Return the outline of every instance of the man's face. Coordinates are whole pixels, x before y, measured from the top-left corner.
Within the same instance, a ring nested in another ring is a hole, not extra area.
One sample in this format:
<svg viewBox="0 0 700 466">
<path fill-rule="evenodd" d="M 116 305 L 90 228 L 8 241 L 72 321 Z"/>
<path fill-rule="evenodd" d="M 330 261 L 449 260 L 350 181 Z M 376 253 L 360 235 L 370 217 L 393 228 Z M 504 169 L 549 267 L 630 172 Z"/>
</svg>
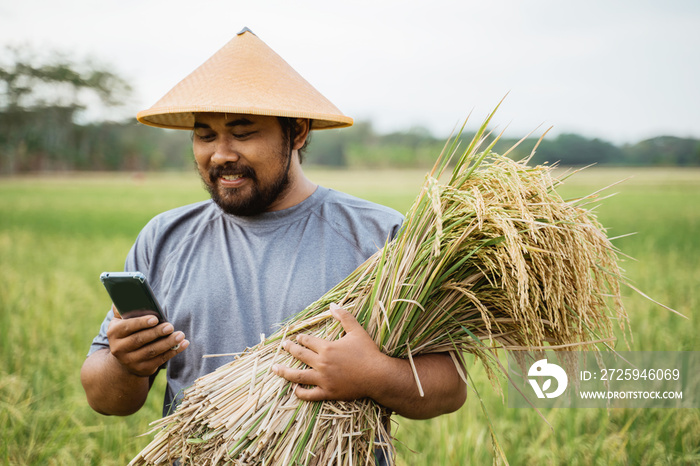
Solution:
<svg viewBox="0 0 700 466">
<path fill-rule="evenodd" d="M 193 141 L 193 150 L 196 163 L 201 176 L 214 201 L 226 212 L 231 214 L 249 216 L 272 210 L 289 188 L 289 170 L 291 159 L 289 142 L 283 132 L 276 117 L 217 113 L 196 114 Z"/>
</svg>

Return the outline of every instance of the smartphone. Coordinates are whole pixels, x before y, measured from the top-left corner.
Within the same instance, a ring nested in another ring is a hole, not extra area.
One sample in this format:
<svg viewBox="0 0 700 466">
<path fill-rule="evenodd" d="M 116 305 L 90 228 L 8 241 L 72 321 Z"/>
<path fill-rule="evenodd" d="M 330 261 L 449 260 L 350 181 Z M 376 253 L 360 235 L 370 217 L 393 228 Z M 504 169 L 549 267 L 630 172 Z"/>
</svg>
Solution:
<svg viewBox="0 0 700 466">
<path fill-rule="evenodd" d="M 166 321 L 163 311 L 147 281 L 145 275 L 140 272 L 105 272 L 100 275 L 100 279 L 104 285 L 111 298 L 113 303 L 121 317 L 125 319 L 149 315 L 153 315 L 157 317 L 160 323 Z"/>
</svg>

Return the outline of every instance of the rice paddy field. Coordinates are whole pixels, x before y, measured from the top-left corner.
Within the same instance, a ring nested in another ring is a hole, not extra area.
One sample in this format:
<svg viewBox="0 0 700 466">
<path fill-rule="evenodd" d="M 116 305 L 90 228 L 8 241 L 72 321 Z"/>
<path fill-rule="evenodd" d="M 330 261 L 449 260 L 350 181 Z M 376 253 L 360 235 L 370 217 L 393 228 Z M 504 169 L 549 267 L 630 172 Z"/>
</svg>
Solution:
<svg viewBox="0 0 700 466">
<path fill-rule="evenodd" d="M 99 416 L 87 406 L 78 373 L 89 345 L 111 303 L 98 278 L 101 271 L 122 269 L 124 258 L 141 227 L 154 215 L 167 209 L 208 198 L 195 173 L 95 174 L 51 175 L 0 179 L 0 465 L 126 465 L 151 439 L 139 436 L 160 416 L 164 383 L 162 375 L 154 387 L 144 409 L 127 418 Z M 499 442 L 510 464 L 575 465 L 683 465 L 700 463 L 700 409 L 554 409 L 543 413 L 553 428 L 548 427 L 534 410 L 508 408 L 507 401 L 494 391 L 477 364 L 470 367 L 476 388 L 460 411 L 428 421 L 394 420 L 399 465 L 477 465 L 493 463 L 494 455 L 483 402 Z M 622 264 L 629 280 L 646 293 L 689 317 L 686 321 L 626 289 L 623 297 L 631 322 L 630 350 L 661 351 L 699 351 L 697 319 L 700 245 L 700 170 L 678 169 L 591 168 L 570 178 L 561 191 L 564 197 L 577 197 L 631 177 L 604 192 L 617 195 L 601 201 L 595 212 L 612 237 L 633 233 L 614 242 L 629 258 Z M 327 171 L 308 169 L 309 177 L 321 184 L 406 211 L 421 186 L 424 171 Z"/>
</svg>

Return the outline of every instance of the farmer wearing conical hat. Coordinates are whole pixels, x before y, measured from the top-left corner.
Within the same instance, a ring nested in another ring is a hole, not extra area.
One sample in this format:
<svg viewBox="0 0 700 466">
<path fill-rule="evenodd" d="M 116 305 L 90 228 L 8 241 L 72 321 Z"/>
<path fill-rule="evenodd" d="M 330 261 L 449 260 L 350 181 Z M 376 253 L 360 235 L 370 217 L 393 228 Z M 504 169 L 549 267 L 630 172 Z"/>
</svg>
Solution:
<svg viewBox="0 0 700 466">
<path fill-rule="evenodd" d="M 311 130 L 350 126 L 352 122 L 249 30 L 245 29 L 150 108 L 137 114 L 138 121 L 150 126 L 192 130 L 194 159 L 212 199 L 156 215 L 143 229 L 127 257 L 125 269 L 144 273 L 164 308 L 168 322 L 159 324 L 150 316 L 121 320 L 110 309 L 83 365 L 81 377 L 90 406 L 102 414 L 128 415 L 142 408 L 157 372 L 168 363 L 164 413 L 168 412 L 194 380 L 232 359 L 227 357 L 202 359 L 202 355 L 240 352 L 259 343 L 261 334 L 271 335 L 278 325 L 316 300 L 353 271 L 397 232 L 403 218 L 394 210 L 316 185 L 301 171 L 302 153 Z M 303 335 L 283 347 L 310 368 L 302 370 L 276 366 L 277 375 L 301 384 L 295 391 L 301 400 L 347 400 L 368 397 L 391 410 L 409 418 L 428 418 L 460 408 L 467 393 L 450 357 L 443 354 L 418 355 L 413 359 L 426 396 L 420 397 L 409 361 L 385 356 L 351 314 L 342 309 L 332 311 L 347 333 L 342 339 L 331 342 Z"/>
</svg>

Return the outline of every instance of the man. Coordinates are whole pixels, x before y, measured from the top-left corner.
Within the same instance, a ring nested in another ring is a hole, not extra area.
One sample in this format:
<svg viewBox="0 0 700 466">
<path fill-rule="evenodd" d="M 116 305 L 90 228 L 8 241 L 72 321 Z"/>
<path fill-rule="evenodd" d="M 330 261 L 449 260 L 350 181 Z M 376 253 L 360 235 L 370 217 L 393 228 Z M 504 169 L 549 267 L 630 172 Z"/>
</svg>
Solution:
<svg viewBox="0 0 700 466">
<path fill-rule="evenodd" d="M 154 126 L 193 130 L 193 149 L 196 165 L 213 200 L 178 208 L 155 217 L 139 235 L 126 260 L 125 269 L 143 271 L 164 308 L 169 322 L 158 324 L 154 317 L 120 319 L 110 310 L 80 372 L 89 404 L 98 412 L 109 415 L 129 415 L 141 408 L 159 368 L 168 365 L 164 413 L 173 408 L 183 390 L 198 377 L 229 361 L 224 358 L 201 358 L 206 354 L 236 353 L 259 342 L 261 332 L 270 335 L 280 323 L 302 310 L 343 279 L 396 233 L 403 218 L 396 211 L 316 185 L 302 173 L 300 154 L 311 130 L 347 126 L 353 123 L 246 28 L 151 108 L 138 114 L 139 122 Z M 463 403 L 467 392 L 449 356 L 440 353 L 413 358 L 426 395 L 419 396 L 409 361 L 385 356 L 349 312 L 337 308 L 332 311 L 347 332 L 341 340 L 330 342 L 303 334 L 283 347 L 310 367 L 302 371 L 280 366 L 273 368 L 278 375 L 301 385 L 295 393 L 304 400 L 371 398 L 395 412 L 411 418 L 426 418 L 456 410 Z"/>
</svg>

